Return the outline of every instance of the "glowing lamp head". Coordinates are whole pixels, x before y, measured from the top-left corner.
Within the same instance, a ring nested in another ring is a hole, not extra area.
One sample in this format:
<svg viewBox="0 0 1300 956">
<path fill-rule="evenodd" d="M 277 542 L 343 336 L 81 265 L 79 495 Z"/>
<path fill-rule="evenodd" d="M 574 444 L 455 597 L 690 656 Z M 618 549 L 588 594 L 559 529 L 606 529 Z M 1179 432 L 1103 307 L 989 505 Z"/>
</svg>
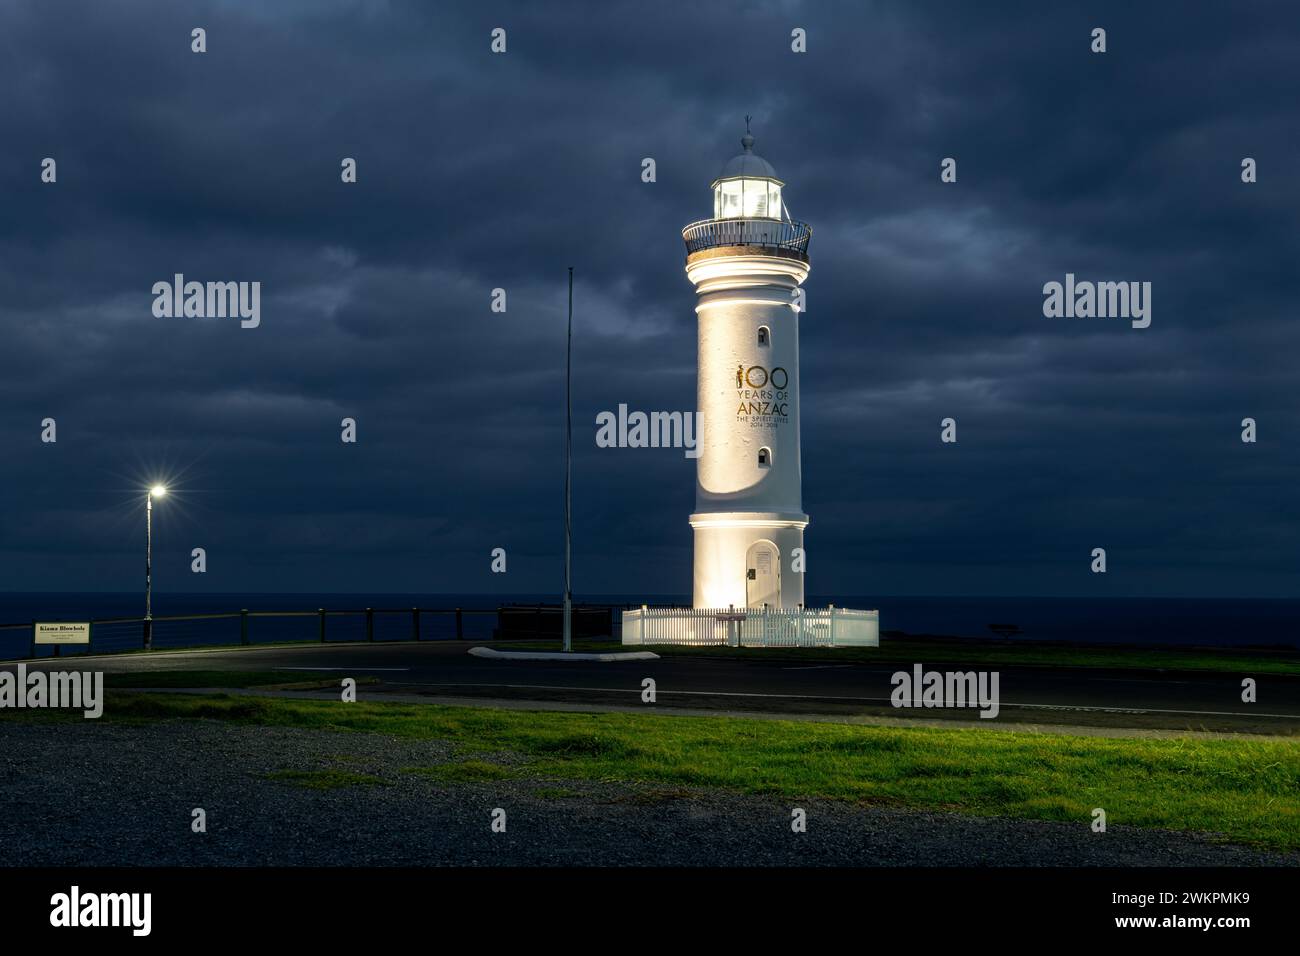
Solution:
<svg viewBox="0 0 1300 956">
<path fill-rule="evenodd" d="M 149 495 L 154 498 L 161 498 L 167 494 L 167 488 L 161 484 L 156 484 L 150 488 Z"/>
</svg>

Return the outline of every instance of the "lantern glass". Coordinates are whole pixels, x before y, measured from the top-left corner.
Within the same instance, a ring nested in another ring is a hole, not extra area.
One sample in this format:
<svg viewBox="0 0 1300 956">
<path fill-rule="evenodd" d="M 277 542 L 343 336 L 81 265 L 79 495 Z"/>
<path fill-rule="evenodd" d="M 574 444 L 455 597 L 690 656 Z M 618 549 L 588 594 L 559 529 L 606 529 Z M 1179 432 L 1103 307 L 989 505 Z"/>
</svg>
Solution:
<svg viewBox="0 0 1300 956">
<path fill-rule="evenodd" d="M 738 178 L 720 181 L 715 187 L 715 219 L 743 218 L 781 218 L 781 185 L 773 180 L 758 178 Z"/>
</svg>

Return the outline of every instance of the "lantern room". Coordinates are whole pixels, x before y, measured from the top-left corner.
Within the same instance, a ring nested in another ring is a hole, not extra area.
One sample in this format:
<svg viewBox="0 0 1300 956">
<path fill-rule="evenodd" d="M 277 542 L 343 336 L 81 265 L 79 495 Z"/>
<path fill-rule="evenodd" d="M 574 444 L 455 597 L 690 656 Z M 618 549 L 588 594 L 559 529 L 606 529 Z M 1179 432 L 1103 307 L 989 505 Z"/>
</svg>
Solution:
<svg viewBox="0 0 1300 956">
<path fill-rule="evenodd" d="M 741 141 L 744 151 L 729 161 L 713 184 L 714 196 L 714 219 L 754 218 L 785 219 L 781 191 L 784 184 L 777 177 L 771 164 L 753 152 L 754 137 L 747 132 Z"/>
</svg>

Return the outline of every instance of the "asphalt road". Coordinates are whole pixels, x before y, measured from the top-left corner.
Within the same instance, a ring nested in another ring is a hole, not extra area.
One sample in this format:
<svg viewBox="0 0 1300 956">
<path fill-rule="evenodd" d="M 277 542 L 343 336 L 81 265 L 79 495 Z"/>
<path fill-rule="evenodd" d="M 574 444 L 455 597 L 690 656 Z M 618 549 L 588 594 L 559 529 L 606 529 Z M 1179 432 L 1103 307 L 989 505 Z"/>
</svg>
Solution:
<svg viewBox="0 0 1300 956">
<path fill-rule="evenodd" d="M 938 708 L 896 708 L 891 706 L 892 674 L 911 667 L 896 663 L 835 663 L 834 651 L 827 651 L 826 662 L 676 656 L 647 661 L 619 662 L 571 661 L 506 661 L 469 656 L 470 641 L 280 646 L 170 652 L 86 658 L 45 659 L 27 665 L 61 669 L 88 667 L 112 673 L 177 670 L 284 670 L 286 682 L 325 676 L 377 678 L 380 683 L 363 685 L 362 696 L 388 693 L 515 703 L 535 701 L 640 709 L 688 708 L 692 710 L 810 715 L 860 715 L 1019 724 L 1056 724 L 1174 730 L 1208 730 L 1300 735 L 1300 679 L 1247 673 L 1237 675 L 1018 666 L 998 667 L 1000 710 L 996 719 L 981 719 L 976 709 Z M 1256 703 L 1241 702 L 1241 680 L 1245 675 L 1257 679 Z M 642 703 L 642 680 L 656 681 L 656 704 Z M 927 664 L 925 670 L 978 670 L 978 665 Z"/>
</svg>

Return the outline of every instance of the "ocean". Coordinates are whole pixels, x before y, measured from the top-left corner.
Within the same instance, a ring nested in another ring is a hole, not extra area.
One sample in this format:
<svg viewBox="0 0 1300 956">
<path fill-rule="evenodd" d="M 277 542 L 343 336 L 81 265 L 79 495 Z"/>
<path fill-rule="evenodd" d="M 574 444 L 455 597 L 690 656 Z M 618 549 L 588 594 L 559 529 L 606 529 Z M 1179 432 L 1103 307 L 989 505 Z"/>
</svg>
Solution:
<svg viewBox="0 0 1300 956">
<path fill-rule="evenodd" d="M 884 639 L 890 631 L 975 638 L 996 636 L 990 625 L 1013 625 L 1013 639 L 1104 645 L 1300 648 L 1300 599 L 972 597 L 971 596 L 810 598 L 810 606 L 824 606 L 832 600 L 839 606 L 880 610 Z M 521 594 L 498 595 L 253 593 L 247 594 L 154 593 L 153 616 L 235 613 L 240 611 L 354 611 L 327 616 L 327 640 L 364 640 L 366 607 L 398 610 L 373 615 L 375 640 L 407 639 L 413 634 L 411 609 L 466 609 L 460 623 L 465 639 L 489 640 L 497 619 L 490 612 L 502 604 L 558 603 L 555 595 Z M 81 620 L 142 616 L 143 594 L 98 592 L 48 593 L 0 593 L 0 624 L 26 624 L 33 620 Z M 154 622 L 155 647 L 239 643 L 241 623 L 237 617 L 204 621 Z M 319 639 L 319 615 L 249 618 L 249 643 Z M 112 651 L 140 646 L 140 624 L 105 624 L 95 627 L 95 648 Z M 575 602 L 617 605 L 678 605 L 690 603 L 687 595 L 575 595 Z M 451 639 L 456 633 L 455 614 L 420 614 L 421 640 Z M 30 628 L 0 629 L 0 660 L 27 654 Z"/>
</svg>

